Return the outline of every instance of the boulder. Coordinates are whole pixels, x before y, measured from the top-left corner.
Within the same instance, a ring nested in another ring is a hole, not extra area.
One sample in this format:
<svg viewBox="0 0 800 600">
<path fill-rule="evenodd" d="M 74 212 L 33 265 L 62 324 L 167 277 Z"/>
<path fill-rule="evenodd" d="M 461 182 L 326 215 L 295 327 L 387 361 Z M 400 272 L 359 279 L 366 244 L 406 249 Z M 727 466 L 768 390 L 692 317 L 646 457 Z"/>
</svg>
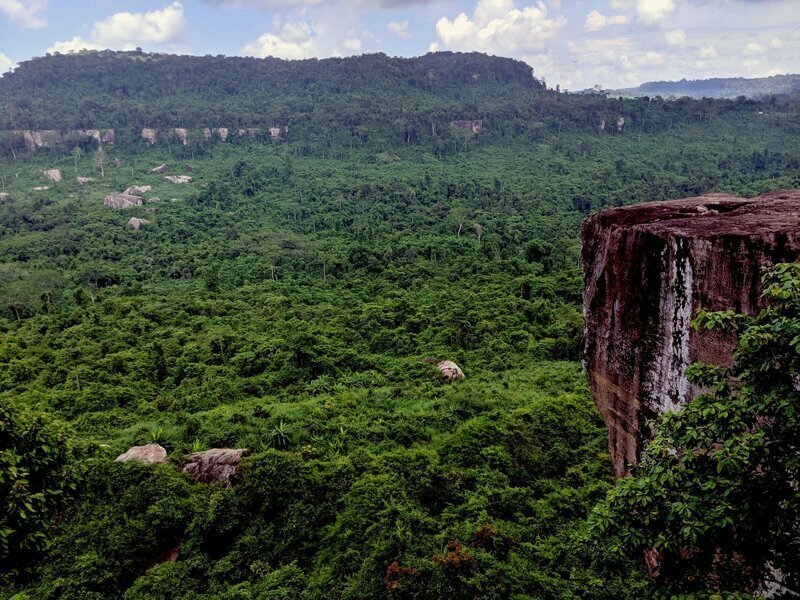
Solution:
<svg viewBox="0 0 800 600">
<path fill-rule="evenodd" d="M 45 191 L 50 189 L 50 187 L 48 186 L 36 186 L 32 188 L 35 191 Z"/>
<path fill-rule="evenodd" d="M 122 192 L 122 194 L 129 195 L 133 195 L 137 196 L 145 193 L 151 191 L 152 187 L 150 186 L 131 186 Z"/>
<path fill-rule="evenodd" d="M 460 367 L 455 362 L 448 360 L 438 362 L 437 367 L 440 372 L 442 378 L 447 382 L 451 382 L 465 379 L 465 375 Z"/>
<path fill-rule="evenodd" d="M 184 175 L 177 176 L 166 176 L 164 179 L 167 181 L 178 184 L 184 184 L 189 183 L 192 179 L 192 177 Z"/>
<path fill-rule="evenodd" d="M 57 182 L 61 182 L 63 177 L 62 172 L 58 169 L 50 169 L 44 171 L 43 174 L 44 178 L 50 181 Z"/>
<path fill-rule="evenodd" d="M 102 143 L 112 145 L 115 143 L 115 130 L 111 129 L 106 129 L 102 136 Z"/>
<path fill-rule="evenodd" d="M 138 231 L 142 227 L 150 224 L 149 220 L 133 217 L 131 217 L 128 222 L 128 225 L 132 227 L 133 229 Z"/>
<path fill-rule="evenodd" d="M 147 199 L 147 203 L 156 203 L 160 202 L 160 198 L 156 197 L 152 197 L 152 198 Z"/>
<path fill-rule="evenodd" d="M 700 308 L 714 311 L 731 309 L 751 315 L 762 308 L 760 280 L 764 265 L 800 260 L 800 190 L 771 192 L 752 200 L 720 194 L 606 210 L 585 219 L 581 229 L 585 287 L 583 300 L 585 321 L 584 364 L 594 398 L 609 430 L 609 447 L 616 475 L 626 475 L 650 436 L 648 421 L 691 400 L 698 391 L 686 380 L 685 371 L 694 361 L 723 366 L 730 365 L 736 341 L 730 334 L 692 330 L 689 323 Z"/>
<path fill-rule="evenodd" d="M 105 197 L 104 202 L 104 206 L 120 210 L 142 205 L 142 197 L 123 193 L 117 193 L 115 192 Z"/>
<path fill-rule="evenodd" d="M 162 164 L 152 169 L 151 168 L 151 172 L 162 174 L 166 173 L 170 170 L 169 169 L 167 164 Z"/>
<path fill-rule="evenodd" d="M 0 202 L 5 202 L 10 196 L 10 194 L 5 192 L 0 192 Z"/>
<path fill-rule="evenodd" d="M 237 130 L 240 137 L 247 137 L 254 138 L 259 133 L 259 129 L 255 128 L 245 128 Z"/>
<path fill-rule="evenodd" d="M 115 459 L 116 462 L 120 462 L 135 461 L 147 464 L 167 463 L 167 452 L 160 444 L 148 444 L 146 445 L 132 447 Z"/>
<path fill-rule="evenodd" d="M 81 177 L 77 177 L 76 179 L 78 184 L 83 185 L 84 185 L 93 181 L 95 180 L 92 178 Z"/>
<path fill-rule="evenodd" d="M 197 481 L 203 483 L 223 483 L 226 487 L 230 486 L 239 461 L 250 453 L 250 449 L 236 449 L 218 448 L 190 454 L 186 458 L 186 463 L 183 470 Z"/>
</svg>

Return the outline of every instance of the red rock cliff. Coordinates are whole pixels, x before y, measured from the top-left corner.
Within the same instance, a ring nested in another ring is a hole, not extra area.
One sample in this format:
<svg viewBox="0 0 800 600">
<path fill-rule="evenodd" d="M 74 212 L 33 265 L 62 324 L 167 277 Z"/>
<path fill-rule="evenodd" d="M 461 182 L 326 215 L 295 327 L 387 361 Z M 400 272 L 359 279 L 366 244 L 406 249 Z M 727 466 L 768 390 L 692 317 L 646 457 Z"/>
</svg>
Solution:
<svg viewBox="0 0 800 600">
<path fill-rule="evenodd" d="M 736 340 L 719 334 L 692 330 L 689 323 L 699 308 L 752 313 L 760 308 L 760 278 L 763 265 L 800 260 L 800 189 L 770 193 L 751 199 L 715 194 L 673 201 L 656 202 L 603 211 L 586 219 L 582 228 L 584 274 L 585 366 L 594 398 L 609 430 L 609 446 L 616 474 L 623 477 L 649 435 L 648 420 L 690 400 L 696 392 L 683 375 L 687 366 L 697 361 L 722 365 L 729 364 Z"/>
</svg>

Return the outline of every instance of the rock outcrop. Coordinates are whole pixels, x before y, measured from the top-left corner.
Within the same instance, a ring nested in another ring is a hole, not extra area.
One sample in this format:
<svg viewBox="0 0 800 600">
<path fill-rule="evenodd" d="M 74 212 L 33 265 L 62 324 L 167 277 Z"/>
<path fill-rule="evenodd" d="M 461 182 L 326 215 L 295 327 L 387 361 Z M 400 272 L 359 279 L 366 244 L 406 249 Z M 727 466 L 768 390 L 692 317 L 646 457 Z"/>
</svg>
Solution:
<svg viewBox="0 0 800 600">
<path fill-rule="evenodd" d="M 183 470 L 197 481 L 203 483 L 222 483 L 229 487 L 236 472 L 237 465 L 242 458 L 250 453 L 249 449 L 237 449 L 217 448 L 190 454 L 186 458 L 186 464 Z"/>
<path fill-rule="evenodd" d="M 117 457 L 114 461 L 119 462 L 135 461 L 147 464 L 167 463 L 167 453 L 165 449 L 158 444 L 149 444 L 145 445 L 132 447 L 124 453 Z"/>
<path fill-rule="evenodd" d="M 159 136 L 159 132 L 157 129 L 149 128 L 143 128 L 141 131 L 141 138 L 144 139 L 147 143 L 149 145 L 155 144 L 157 141 Z"/>
<path fill-rule="evenodd" d="M 150 221 L 146 219 L 137 218 L 135 217 L 131 217 L 128 222 L 128 225 L 132 227 L 133 229 L 138 231 L 142 226 L 150 225 Z"/>
<path fill-rule="evenodd" d="M 483 120 L 456 120 L 449 122 L 450 126 L 459 129 L 475 134 L 480 133 L 483 128 Z"/>
<path fill-rule="evenodd" d="M 735 338 L 716 332 L 696 332 L 689 325 L 697 310 L 733 310 L 752 314 L 761 308 L 760 276 L 764 265 L 800 260 L 800 189 L 769 193 L 750 200 L 720 193 L 674 201 L 656 202 L 603 211 L 586 219 L 582 228 L 584 274 L 585 366 L 593 396 L 609 430 L 609 447 L 617 476 L 625 476 L 650 434 L 647 421 L 692 399 L 696 393 L 685 377 L 685 368 L 696 361 L 720 365 L 730 364 Z"/>
<path fill-rule="evenodd" d="M 61 182 L 63 178 L 62 173 L 59 169 L 48 169 L 43 172 L 44 178 L 50 181 L 57 182 Z"/>
<path fill-rule="evenodd" d="M 117 193 L 115 192 L 105 197 L 104 202 L 104 207 L 112 208 L 120 210 L 142 205 L 142 197 L 123 193 Z"/>
<path fill-rule="evenodd" d="M 448 382 L 465 379 L 465 375 L 459 365 L 452 361 L 448 360 L 438 362 L 437 367 L 443 379 Z"/>
</svg>

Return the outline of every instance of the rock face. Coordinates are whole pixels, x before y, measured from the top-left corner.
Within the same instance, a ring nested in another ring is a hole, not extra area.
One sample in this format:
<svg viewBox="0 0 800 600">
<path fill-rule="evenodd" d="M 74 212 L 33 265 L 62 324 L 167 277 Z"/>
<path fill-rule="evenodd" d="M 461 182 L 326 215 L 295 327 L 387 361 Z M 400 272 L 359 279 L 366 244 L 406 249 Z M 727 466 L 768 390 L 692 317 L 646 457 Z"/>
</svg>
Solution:
<svg viewBox="0 0 800 600">
<path fill-rule="evenodd" d="M 50 181 L 57 182 L 61 182 L 63 177 L 61 171 L 57 169 L 44 170 L 43 174 L 44 178 Z"/>
<path fill-rule="evenodd" d="M 123 193 L 116 193 L 116 192 L 105 197 L 103 206 L 120 210 L 142 205 L 142 197 Z"/>
<path fill-rule="evenodd" d="M 136 446 L 132 447 L 127 451 L 115 459 L 116 462 L 120 462 L 135 461 L 150 464 L 163 463 L 167 462 L 167 453 L 165 449 L 158 444 L 149 444 L 141 446 Z"/>
<path fill-rule="evenodd" d="M 625 476 L 650 434 L 647 421 L 692 399 L 696 392 L 685 377 L 685 368 L 696 361 L 728 366 L 736 342 L 731 336 L 713 332 L 696 332 L 689 325 L 699 308 L 754 313 L 761 307 L 760 279 L 762 266 L 800 259 L 800 189 L 770 193 L 751 199 L 715 194 L 674 201 L 656 202 L 603 211 L 586 219 L 582 227 L 584 275 L 585 366 L 593 396 L 609 430 L 609 447 L 617 476 Z"/>
<path fill-rule="evenodd" d="M 149 128 L 143 128 L 141 131 L 141 138 L 145 140 L 149 146 L 150 145 L 154 144 L 158 141 L 159 132 L 157 129 Z"/>
<path fill-rule="evenodd" d="M 450 122 L 450 126 L 452 127 L 470 132 L 474 134 L 480 133 L 483 128 L 483 120 L 456 120 Z"/>
<path fill-rule="evenodd" d="M 448 382 L 465 379 L 465 375 L 460 367 L 455 362 L 448 360 L 438 362 L 437 366 L 443 379 Z"/>
<path fill-rule="evenodd" d="M 249 449 L 235 449 L 217 448 L 191 454 L 186 457 L 187 462 L 183 470 L 200 483 L 222 483 L 229 487 L 232 479 L 236 472 L 236 467 L 241 459 L 250 453 Z"/>
</svg>

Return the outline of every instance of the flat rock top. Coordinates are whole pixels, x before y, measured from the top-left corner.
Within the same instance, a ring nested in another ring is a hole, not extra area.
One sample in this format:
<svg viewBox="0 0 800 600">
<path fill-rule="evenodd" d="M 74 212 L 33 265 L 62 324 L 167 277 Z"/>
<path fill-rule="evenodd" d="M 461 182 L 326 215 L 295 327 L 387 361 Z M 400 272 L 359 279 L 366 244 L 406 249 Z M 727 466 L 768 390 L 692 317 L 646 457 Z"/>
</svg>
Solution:
<svg viewBox="0 0 800 600">
<path fill-rule="evenodd" d="M 791 235 L 800 235 L 800 189 L 770 192 L 757 197 L 748 199 L 726 194 L 711 194 L 684 199 L 644 203 L 633 206 L 604 210 L 588 218 L 583 227 L 609 228 L 614 227 L 631 227 L 642 228 L 655 234 L 670 234 L 688 237 L 742 236 L 749 237 L 779 232 Z"/>
</svg>

